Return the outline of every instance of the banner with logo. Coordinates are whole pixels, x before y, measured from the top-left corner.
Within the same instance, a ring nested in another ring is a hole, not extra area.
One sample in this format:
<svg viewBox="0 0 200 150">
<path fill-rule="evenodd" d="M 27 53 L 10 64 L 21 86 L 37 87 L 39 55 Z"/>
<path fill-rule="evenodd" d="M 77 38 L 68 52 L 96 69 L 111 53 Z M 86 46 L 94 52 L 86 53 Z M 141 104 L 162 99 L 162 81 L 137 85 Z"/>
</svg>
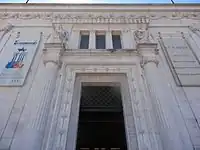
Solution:
<svg viewBox="0 0 200 150">
<path fill-rule="evenodd" d="M 13 30 L 9 39 L 3 48 L 0 54 L 0 86 L 22 86 L 28 73 L 30 67 L 39 45 L 41 37 L 41 34 L 38 29 L 26 28 L 18 28 L 20 29 L 15 29 Z"/>
</svg>

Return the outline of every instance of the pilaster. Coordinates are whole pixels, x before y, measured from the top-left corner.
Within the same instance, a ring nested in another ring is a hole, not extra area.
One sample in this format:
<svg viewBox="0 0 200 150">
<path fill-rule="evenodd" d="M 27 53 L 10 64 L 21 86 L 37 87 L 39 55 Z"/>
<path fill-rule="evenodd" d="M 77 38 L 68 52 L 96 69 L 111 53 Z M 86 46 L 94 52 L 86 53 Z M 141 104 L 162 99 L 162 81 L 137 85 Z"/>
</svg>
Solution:
<svg viewBox="0 0 200 150">
<path fill-rule="evenodd" d="M 80 39 L 79 41 L 80 37 L 80 32 L 77 30 L 72 30 L 70 38 L 69 46 L 70 44 L 69 48 L 72 49 L 78 49 L 79 43 Z"/>
<path fill-rule="evenodd" d="M 95 31 L 93 30 L 90 31 L 89 40 L 89 49 L 95 49 L 96 47 L 96 42 Z"/>
<path fill-rule="evenodd" d="M 150 99 L 153 105 L 153 108 L 155 112 L 158 123 L 157 125 L 162 141 L 163 150 L 192 150 L 192 145 L 188 134 L 185 126 L 184 125 L 183 119 L 180 114 L 179 108 L 177 106 L 176 102 L 176 98 L 172 90 L 168 84 L 169 84 L 165 79 L 163 74 L 159 71 L 158 64 L 159 62 L 157 57 L 158 55 L 157 44 L 155 43 L 147 43 L 143 42 L 145 43 L 138 43 L 137 47 L 141 55 L 141 66 L 143 69 L 144 76 L 147 83 L 150 94 Z"/>
<path fill-rule="evenodd" d="M 29 100 L 34 100 L 39 106 L 34 111 L 30 111 L 30 116 L 29 121 L 24 129 L 22 134 L 21 135 L 15 142 L 12 146 L 12 150 L 37 150 L 41 149 L 42 144 L 43 142 L 44 134 L 48 116 L 49 111 L 55 87 L 58 69 L 61 63 L 60 61 L 60 57 L 62 54 L 63 47 L 62 47 L 61 43 L 54 43 L 53 45 L 52 41 L 49 41 L 49 43 L 45 43 L 45 47 L 43 51 L 43 60 L 45 67 L 45 68 L 41 77 L 42 85 L 41 83 L 39 88 L 36 83 L 36 85 L 32 87 L 31 92 L 29 95 Z M 22 144 L 22 143 L 26 143 L 27 144 Z M 32 106 L 27 106 L 30 107 Z"/>
<path fill-rule="evenodd" d="M 122 47 L 125 49 L 131 49 L 135 48 L 133 42 L 134 44 L 134 40 L 132 34 L 131 36 L 132 32 L 129 30 L 123 30 L 122 33 Z"/>
<path fill-rule="evenodd" d="M 112 49 L 113 47 L 112 34 L 112 32 L 110 31 L 106 31 L 106 49 Z"/>
</svg>

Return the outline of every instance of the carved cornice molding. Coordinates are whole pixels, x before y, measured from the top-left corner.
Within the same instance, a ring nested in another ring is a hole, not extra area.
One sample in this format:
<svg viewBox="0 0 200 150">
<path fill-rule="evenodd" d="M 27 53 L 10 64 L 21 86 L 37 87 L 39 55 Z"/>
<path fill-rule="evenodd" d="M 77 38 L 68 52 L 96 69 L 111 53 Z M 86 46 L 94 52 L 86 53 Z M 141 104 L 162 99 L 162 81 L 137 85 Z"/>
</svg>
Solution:
<svg viewBox="0 0 200 150">
<path fill-rule="evenodd" d="M 140 13 L 122 13 L 124 12 L 118 13 L 120 12 L 112 13 L 105 13 L 93 12 L 95 13 L 89 12 L 91 13 L 85 12 L 81 13 L 73 12 L 26 12 L 1 12 L 0 15 L 0 19 L 20 19 L 24 20 L 29 19 L 36 19 L 49 20 L 54 22 L 61 21 L 69 23 L 82 23 L 80 24 L 87 23 L 113 23 L 117 24 L 117 23 L 138 24 L 146 24 L 150 22 L 150 20 L 158 20 L 163 18 L 166 19 L 177 20 L 185 18 L 187 19 L 191 19 L 200 20 L 200 12 L 178 12 L 180 13 L 164 12 L 159 13 L 157 12 L 152 12 L 147 15 L 143 14 L 146 12 Z"/>
</svg>

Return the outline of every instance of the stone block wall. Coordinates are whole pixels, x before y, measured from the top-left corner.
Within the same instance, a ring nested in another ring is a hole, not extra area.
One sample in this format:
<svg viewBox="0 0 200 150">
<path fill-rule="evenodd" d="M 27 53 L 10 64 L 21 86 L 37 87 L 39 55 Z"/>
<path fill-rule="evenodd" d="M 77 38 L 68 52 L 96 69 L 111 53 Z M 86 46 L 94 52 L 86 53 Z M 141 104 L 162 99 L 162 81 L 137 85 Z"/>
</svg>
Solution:
<svg viewBox="0 0 200 150">
<path fill-rule="evenodd" d="M 67 64 L 67 62 L 81 63 L 82 62 L 90 66 L 97 65 L 97 62 L 107 63 L 108 62 L 113 65 L 119 66 L 121 61 L 126 66 L 132 66 L 134 63 L 130 61 L 134 59 L 139 70 L 135 70 L 140 80 L 144 80 L 141 76 L 142 73 L 138 56 L 132 53 L 136 50 L 137 41 L 134 32 L 138 29 L 146 29 L 149 35 L 150 40 L 155 41 L 158 45 L 159 53 L 158 57 L 159 63 L 157 67 L 163 76 L 173 93 L 176 107 L 180 112 L 180 116 L 184 120 L 184 124 L 190 137 L 194 149 L 200 148 L 200 113 L 199 109 L 200 103 L 200 43 L 200 29 L 199 16 L 190 16 L 193 12 L 190 7 L 180 6 L 180 9 L 186 9 L 189 13 L 184 12 L 179 14 L 174 14 L 168 11 L 162 11 L 165 6 L 156 7 L 152 6 L 152 12 L 148 12 L 146 6 L 140 6 L 145 12 L 137 12 L 134 5 L 132 9 L 127 6 L 116 6 L 117 10 L 110 6 L 113 15 L 102 11 L 107 8 L 100 6 L 95 6 L 97 10 L 93 13 L 92 9 L 85 14 L 80 10 L 87 6 L 70 6 L 74 12 L 67 12 L 68 17 L 61 19 L 66 10 L 64 6 L 57 6 L 55 14 L 51 17 L 53 6 L 37 5 L 34 9 L 32 5 L 28 6 L 32 12 L 27 12 L 27 8 L 22 5 L 21 10 L 16 6 L 11 4 L 6 6 L 0 6 L 1 14 L 0 30 L 4 28 L 10 23 L 13 27 L 7 31 L 2 30 L 0 33 L 0 58 L 12 37 L 12 35 L 19 31 L 22 32 L 27 39 L 36 32 L 42 32 L 41 41 L 33 59 L 24 82 L 23 86 L 0 86 L 0 150 L 15 150 L 12 146 L 27 128 L 33 126 L 37 126 L 32 120 L 36 118 L 40 118 L 40 113 L 45 107 L 41 107 L 43 103 L 41 98 L 43 91 L 49 90 L 43 87 L 46 74 L 46 69 L 44 64 L 43 53 L 44 45 L 51 36 L 53 28 L 51 23 L 60 24 L 70 33 L 70 39 L 68 45 L 68 52 L 65 52 L 61 59 Z M 102 53 L 93 53 L 86 51 L 79 51 L 79 31 L 82 30 L 122 30 L 122 44 L 125 49 L 132 49 L 133 51 L 118 53 L 112 53 L 103 51 Z M 49 117 L 47 122 L 51 123 L 51 119 L 54 115 L 54 109 L 56 106 L 56 99 L 58 95 L 61 75 L 65 76 L 59 69 L 55 86 L 53 101 L 50 106 L 50 110 Z M 140 19 L 136 20 L 132 19 L 135 14 L 136 18 L 144 15 L 149 16 L 150 22 Z M 8 7 L 11 12 L 13 8 L 13 12 L 9 14 L 3 13 L 3 7 Z M 52 125 L 48 124 L 46 130 L 49 131 Z M 79 14 L 84 14 L 83 19 L 78 20 L 77 18 L 81 18 Z M 93 17 L 93 23 L 91 18 L 86 15 L 97 15 Z M 140 86 L 146 91 L 149 90 L 141 84 Z M 48 141 L 48 134 L 45 134 L 45 141 Z M 111 18 L 109 21 L 104 18 L 109 16 Z M 11 58 L 5 57 L 3 59 L 9 60 Z M 47 12 L 38 12 L 42 9 Z M 130 22 L 124 21 L 124 17 Z M 0 64 L 1 68 L 6 64 Z M 125 12 L 120 12 L 121 8 Z M 48 148 L 44 143 L 44 147 Z M 195 7 L 198 11 L 200 9 Z"/>
</svg>

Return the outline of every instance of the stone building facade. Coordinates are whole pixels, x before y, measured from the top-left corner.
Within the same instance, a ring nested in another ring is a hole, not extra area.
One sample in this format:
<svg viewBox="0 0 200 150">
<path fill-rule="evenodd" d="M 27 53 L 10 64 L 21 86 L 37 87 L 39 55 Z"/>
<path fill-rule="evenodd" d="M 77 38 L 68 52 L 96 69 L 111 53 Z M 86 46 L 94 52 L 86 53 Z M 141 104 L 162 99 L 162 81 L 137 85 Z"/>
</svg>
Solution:
<svg viewBox="0 0 200 150">
<path fill-rule="evenodd" d="M 0 150 L 76 150 L 76 145 L 78 118 L 82 84 L 96 85 L 101 84 L 109 85 L 116 84 L 120 85 L 122 98 L 127 150 L 200 150 L 200 41 L 200 5 L 189 4 L 185 5 L 158 5 L 104 4 L 0 4 L 0 106 Z"/>
</svg>

